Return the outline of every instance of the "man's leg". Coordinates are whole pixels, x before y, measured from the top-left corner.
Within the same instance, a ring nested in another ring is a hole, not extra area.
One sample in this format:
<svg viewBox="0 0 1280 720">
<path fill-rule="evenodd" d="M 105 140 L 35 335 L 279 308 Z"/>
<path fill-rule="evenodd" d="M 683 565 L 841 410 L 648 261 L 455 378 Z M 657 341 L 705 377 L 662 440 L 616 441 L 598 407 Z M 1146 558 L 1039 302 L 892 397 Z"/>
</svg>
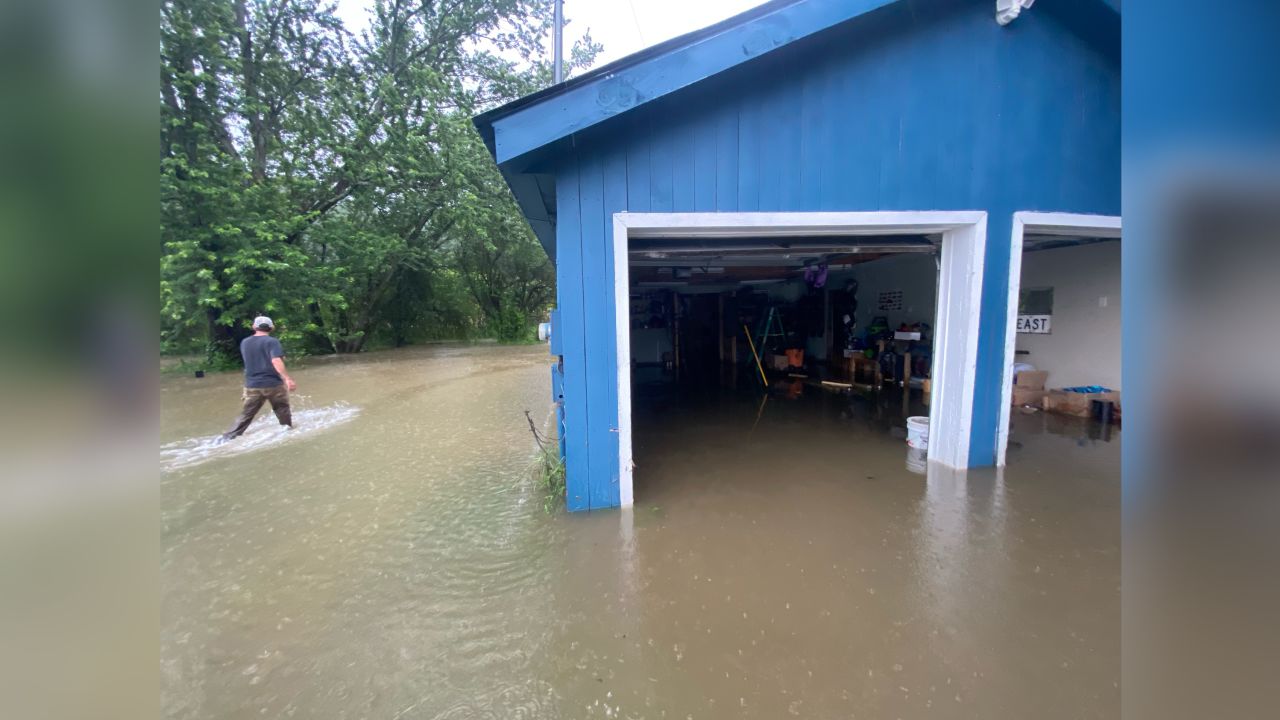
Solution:
<svg viewBox="0 0 1280 720">
<path fill-rule="evenodd" d="M 288 390 L 286 386 L 282 385 L 276 388 L 272 388 L 268 396 L 273 411 L 280 425 L 292 428 L 291 409 Z"/>
<path fill-rule="evenodd" d="M 243 397 L 244 402 L 240 413 L 229 430 L 222 435 L 223 439 L 227 440 L 237 437 L 243 433 L 251 423 L 267 398 L 258 388 L 245 388 Z"/>
</svg>

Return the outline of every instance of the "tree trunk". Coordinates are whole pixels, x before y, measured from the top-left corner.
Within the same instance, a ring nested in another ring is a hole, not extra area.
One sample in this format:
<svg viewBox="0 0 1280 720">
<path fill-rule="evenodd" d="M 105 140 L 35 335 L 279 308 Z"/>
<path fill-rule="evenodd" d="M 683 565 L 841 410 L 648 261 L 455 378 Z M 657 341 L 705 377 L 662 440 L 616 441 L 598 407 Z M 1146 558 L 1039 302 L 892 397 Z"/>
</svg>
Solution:
<svg viewBox="0 0 1280 720">
<path fill-rule="evenodd" d="M 269 139 L 259 91 L 259 69 L 253 46 L 253 38 L 248 25 L 248 15 L 245 0 L 235 0 L 235 20 L 239 37 L 242 81 L 242 90 L 245 101 L 242 109 L 248 120 L 253 153 L 252 160 L 252 176 L 256 183 L 264 182 L 266 175 L 267 154 Z"/>
<path fill-rule="evenodd" d="M 206 312 L 208 335 L 207 360 L 212 362 L 231 361 L 239 359 L 239 338 L 234 328 L 222 324 L 217 321 L 222 311 L 210 307 Z"/>
</svg>

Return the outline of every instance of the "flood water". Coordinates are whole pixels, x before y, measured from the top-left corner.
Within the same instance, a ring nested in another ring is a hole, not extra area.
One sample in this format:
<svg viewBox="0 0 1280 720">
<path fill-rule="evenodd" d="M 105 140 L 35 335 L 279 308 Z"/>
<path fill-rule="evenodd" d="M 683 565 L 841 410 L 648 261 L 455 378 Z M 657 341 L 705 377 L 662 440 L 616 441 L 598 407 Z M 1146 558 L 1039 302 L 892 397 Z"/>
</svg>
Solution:
<svg viewBox="0 0 1280 720">
<path fill-rule="evenodd" d="M 747 383 L 730 390 L 709 381 L 669 385 L 638 377 L 635 398 L 636 507 L 586 514 L 546 513 L 528 470 L 536 450 L 523 411 L 543 423 L 550 407 L 547 348 L 478 345 L 419 348 L 299 364 L 294 431 L 277 430 L 270 412 L 228 447 L 207 445 L 237 411 L 239 377 L 167 378 L 162 385 L 162 707 L 170 718 L 1024 718 L 1119 716 L 1119 437 L 1082 421 L 1016 412 L 1008 469 L 962 473 L 908 470 L 901 399 L 784 388 L 765 399 Z"/>
</svg>

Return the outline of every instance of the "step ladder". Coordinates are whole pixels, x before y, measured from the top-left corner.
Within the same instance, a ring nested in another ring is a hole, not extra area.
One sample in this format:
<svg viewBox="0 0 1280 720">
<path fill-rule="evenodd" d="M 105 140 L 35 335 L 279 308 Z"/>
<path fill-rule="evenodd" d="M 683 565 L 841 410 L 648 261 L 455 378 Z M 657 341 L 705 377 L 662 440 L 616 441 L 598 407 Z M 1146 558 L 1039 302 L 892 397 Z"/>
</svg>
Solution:
<svg viewBox="0 0 1280 720">
<path fill-rule="evenodd" d="M 782 322 L 782 319 L 775 306 L 770 306 L 768 312 L 760 330 L 756 344 L 762 354 L 767 346 L 768 341 L 772 338 L 777 338 L 782 339 L 785 343 L 786 335 Z"/>
</svg>

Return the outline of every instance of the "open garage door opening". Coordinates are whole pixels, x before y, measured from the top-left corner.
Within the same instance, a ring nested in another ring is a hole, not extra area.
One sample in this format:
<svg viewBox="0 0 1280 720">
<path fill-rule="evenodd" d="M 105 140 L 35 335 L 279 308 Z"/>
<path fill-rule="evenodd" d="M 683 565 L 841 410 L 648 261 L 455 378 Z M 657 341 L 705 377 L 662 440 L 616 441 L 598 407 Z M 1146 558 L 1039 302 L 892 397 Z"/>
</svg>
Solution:
<svg viewBox="0 0 1280 720">
<path fill-rule="evenodd" d="M 1006 401 L 1002 403 L 998 463 L 1005 465 L 1011 425 L 1052 424 L 1058 431 L 1072 434 L 1087 430 L 1090 437 L 1112 439 L 1111 427 L 1119 425 L 1121 414 L 1120 270 L 1121 218 L 1064 213 L 1021 212 L 1014 215 L 1007 323 L 1005 385 Z M 1083 427 L 1089 421 L 1097 424 Z"/>
<path fill-rule="evenodd" d="M 929 417 L 928 460 L 963 469 L 968 457 L 985 232 L 983 213 L 618 214 L 614 228 L 617 307 L 621 503 L 630 505 L 636 491 L 657 502 L 670 487 L 701 478 L 713 490 L 717 482 L 795 478 L 797 469 L 827 477 L 902 469 L 908 416 Z M 913 459 L 923 470 L 924 450 Z"/>
</svg>

